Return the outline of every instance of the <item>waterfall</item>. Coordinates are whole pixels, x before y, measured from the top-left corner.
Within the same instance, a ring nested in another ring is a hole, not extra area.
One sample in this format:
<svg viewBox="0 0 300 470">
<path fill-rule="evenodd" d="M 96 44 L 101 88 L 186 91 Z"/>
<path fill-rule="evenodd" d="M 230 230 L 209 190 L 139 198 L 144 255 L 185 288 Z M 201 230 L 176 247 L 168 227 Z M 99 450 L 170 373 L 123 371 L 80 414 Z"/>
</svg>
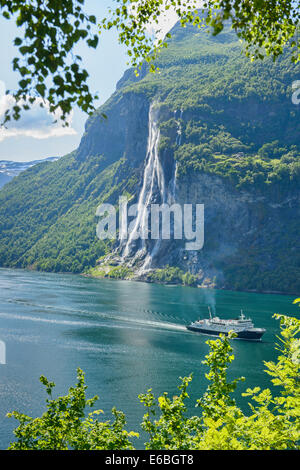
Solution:
<svg viewBox="0 0 300 470">
<path fill-rule="evenodd" d="M 175 203 L 176 199 L 176 190 L 177 168 L 177 163 L 175 160 L 174 162 L 173 176 L 170 181 L 168 191 L 168 203 L 170 204 Z M 183 114 L 183 110 L 181 107 L 180 113 L 179 120 L 176 119 L 177 110 L 174 111 L 174 119 L 177 126 L 176 145 L 177 147 L 181 145 L 182 137 L 182 129 L 181 122 Z"/>
<path fill-rule="evenodd" d="M 177 109 L 174 113 L 175 123 L 176 121 L 177 126 L 177 130 L 176 145 L 179 146 L 181 145 L 182 135 L 182 131 L 181 122 L 183 113 L 183 109 L 181 107 L 179 120 L 176 120 L 176 117 Z"/>
<path fill-rule="evenodd" d="M 133 229 L 130 234 L 123 253 L 124 258 L 130 256 L 132 251 L 135 247 L 138 236 L 142 234 L 147 237 L 148 223 L 148 209 L 153 201 L 154 194 L 159 193 L 161 199 L 160 203 L 166 202 L 166 189 L 164 173 L 158 155 L 158 147 L 160 135 L 160 132 L 157 121 L 157 111 L 156 103 L 152 103 L 149 112 L 149 133 L 147 149 L 146 162 L 143 178 L 143 183 L 137 205 L 137 215 Z M 139 257 L 145 252 L 145 240 L 143 236 L 141 239 L 141 247 L 134 258 Z"/>
<path fill-rule="evenodd" d="M 173 175 L 167 186 L 166 183 L 164 171 L 159 158 L 158 149 L 160 137 L 160 132 L 158 124 L 158 108 L 156 102 L 151 104 L 149 111 L 149 120 L 148 139 L 146 159 L 143 177 L 143 184 L 139 196 L 137 206 L 137 214 L 133 228 L 130 233 L 122 255 L 124 261 L 135 252 L 131 265 L 138 259 L 145 257 L 143 264 L 138 273 L 141 274 L 151 267 L 152 260 L 157 254 L 161 246 L 162 239 L 155 240 L 147 248 L 145 239 L 148 239 L 148 224 L 149 208 L 153 202 L 161 204 L 166 203 L 171 204 L 175 203 L 177 165 L 174 161 Z M 180 145 L 181 141 L 181 122 L 176 119 L 176 111 L 174 117 L 177 127 L 176 146 Z M 181 110 L 180 119 L 182 118 L 183 109 Z M 139 243 L 139 248 L 136 252 L 137 243 Z M 150 253 L 146 250 L 151 246 Z"/>
</svg>

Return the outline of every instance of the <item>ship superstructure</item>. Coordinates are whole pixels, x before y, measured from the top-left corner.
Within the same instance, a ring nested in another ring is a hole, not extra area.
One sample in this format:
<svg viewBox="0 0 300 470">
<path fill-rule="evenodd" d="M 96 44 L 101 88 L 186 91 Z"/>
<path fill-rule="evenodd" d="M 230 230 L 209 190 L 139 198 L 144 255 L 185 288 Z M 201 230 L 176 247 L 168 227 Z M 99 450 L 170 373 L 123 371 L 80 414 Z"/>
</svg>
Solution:
<svg viewBox="0 0 300 470">
<path fill-rule="evenodd" d="M 223 334 L 228 335 L 229 331 L 233 331 L 237 334 L 237 338 L 249 340 L 260 340 L 264 333 L 265 333 L 265 329 L 261 328 L 255 328 L 253 323 L 250 318 L 246 318 L 242 311 L 239 317 L 235 319 L 222 319 L 217 316 L 212 317 L 210 307 L 209 310 L 210 319 L 200 319 L 194 322 L 187 326 L 187 329 L 200 333 L 210 335 L 216 335 Z"/>
</svg>

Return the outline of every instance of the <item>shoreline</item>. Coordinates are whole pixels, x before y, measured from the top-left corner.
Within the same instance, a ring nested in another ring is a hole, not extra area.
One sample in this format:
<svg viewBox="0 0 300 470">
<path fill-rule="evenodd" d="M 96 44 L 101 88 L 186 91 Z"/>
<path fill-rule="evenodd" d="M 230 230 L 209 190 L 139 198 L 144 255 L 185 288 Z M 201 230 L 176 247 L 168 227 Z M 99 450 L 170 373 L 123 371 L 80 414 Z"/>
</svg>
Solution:
<svg viewBox="0 0 300 470">
<path fill-rule="evenodd" d="M 122 279 L 118 278 L 118 279 L 112 277 L 97 275 L 86 273 L 79 274 L 84 277 L 89 278 L 103 280 L 119 281 L 142 282 L 149 284 L 152 284 L 166 286 L 170 286 L 177 287 L 175 286 L 197 289 L 204 289 L 225 291 L 234 292 L 240 292 L 257 294 L 274 295 L 295 296 L 299 296 L 299 293 L 291 292 L 275 291 L 265 290 L 267 291 L 262 291 L 251 289 L 234 289 L 222 287 L 206 285 L 185 285 L 181 283 L 169 283 L 165 282 L 153 281 L 137 278 L 126 278 Z"/>
<path fill-rule="evenodd" d="M 176 287 L 176 286 L 200 289 L 216 290 L 234 292 L 240 292 L 258 294 L 272 295 L 295 296 L 299 296 L 299 293 L 292 292 L 274 291 L 262 291 L 251 289 L 246 289 L 240 290 L 216 286 L 202 285 L 191 286 L 178 283 L 169 283 L 139 279 L 137 278 L 116 279 L 111 277 L 99 276 L 84 272 L 80 273 L 66 272 L 62 271 L 58 272 L 50 271 L 45 271 L 29 268 L 30 267 L 25 268 L 5 266 L 0 266 L 0 270 L 24 271 L 29 272 L 39 273 L 46 274 L 69 275 L 79 276 L 87 278 L 102 280 L 118 281 L 143 282 L 149 284 L 153 284 L 165 286 L 171 286 Z"/>
</svg>

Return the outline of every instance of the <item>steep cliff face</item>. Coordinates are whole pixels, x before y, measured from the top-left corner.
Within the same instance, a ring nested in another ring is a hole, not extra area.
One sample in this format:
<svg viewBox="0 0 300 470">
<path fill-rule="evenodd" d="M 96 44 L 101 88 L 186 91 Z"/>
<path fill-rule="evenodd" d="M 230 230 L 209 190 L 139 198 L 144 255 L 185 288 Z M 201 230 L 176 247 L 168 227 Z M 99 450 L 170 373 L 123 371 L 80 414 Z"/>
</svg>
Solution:
<svg viewBox="0 0 300 470">
<path fill-rule="evenodd" d="M 104 155 L 110 165 L 124 157 L 131 167 L 138 167 L 146 152 L 148 133 L 149 100 L 143 94 L 129 93 L 121 94 L 115 94 L 103 108 L 91 118 L 87 122 L 85 132 L 78 149 L 76 158 L 80 161 L 85 160 L 91 156 L 96 155 Z"/>
<path fill-rule="evenodd" d="M 180 250 L 173 252 L 174 264 L 179 265 L 183 269 L 199 276 L 202 282 L 207 283 L 207 279 L 214 279 L 217 286 L 225 288 L 272 291 L 297 291 L 298 282 L 297 275 L 297 263 L 293 263 L 289 254 L 294 253 L 296 257 L 299 246 L 297 235 L 299 224 L 299 191 L 295 190 L 287 193 L 284 199 L 271 198 L 268 194 L 264 195 L 244 190 L 237 190 L 217 176 L 203 174 L 193 177 L 185 176 L 178 181 L 177 198 L 183 204 L 187 199 L 195 204 L 201 201 L 205 208 L 205 242 L 202 250 L 194 252 L 187 252 Z M 288 269 L 295 272 L 294 280 L 289 277 L 289 283 L 282 274 Z M 289 268 L 286 264 L 289 257 Z M 286 230 L 290 231 L 288 236 Z"/>
<path fill-rule="evenodd" d="M 240 54 L 240 45 L 234 35 L 227 30 L 217 38 L 208 37 L 190 28 L 183 30 L 177 26 L 173 29 L 173 39 L 168 49 L 158 60 L 159 74 L 148 74 L 146 67 L 137 79 L 132 71 L 127 71 L 110 99 L 89 119 L 79 149 L 56 162 L 40 164 L 22 173 L 0 191 L 0 265 L 53 271 L 90 272 L 94 275 L 164 282 L 181 282 L 191 285 L 214 285 L 221 288 L 298 293 L 300 289 L 299 191 L 300 176 L 299 108 L 291 103 L 291 85 L 300 67 L 292 64 L 286 55 L 276 65 L 269 61 L 253 64 Z M 141 240 L 129 235 L 126 240 L 99 240 L 96 235 L 96 209 L 101 202 L 117 205 L 122 194 L 138 206 L 133 232 L 143 228 L 143 207 L 153 204 L 204 205 L 204 245 L 202 249 L 187 251 L 184 239 L 174 240 L 172 226 L 170 240 L 151 239 Z"/>
<path fill-rule="evenodd" d="M 99 262 L 99 271 L 109 275 L 109 269 L 103 271 L 103 268 L 116 265 L 129 267 L 131 271 L 119 271 L 129 278 L 148 280 L 155 280 L 155 270 L 163 268 L 176 267 L 193 275 L 193 284 L 213 286 L 227 288 L 277 292 L 296 292 L 299 284 L 298 272 L 299 266 L 299 241 L 298 237 L 300 193 L 297 180 L 290 183 L 283 189 L 280 180 L 277 184 L 261 186 L 247 185 L 238 189 L 233 182 L 213 173 L 188 169 L 180 173 L 180 162 L 176 161 L 176 156 L 185 140 L 184 130 L 192 116 L 181 111 L 172 112 L 163 105 L 156 113 L 157 131 L 164 128 L 164 123 L 172 121 L 165 134 L 159 133 L 158 140 L 168 138 L 169 145 L 155 148 L 155 137 L 151 121 L 148 130 L 148 150 L 145 154 L 145 159 L 139 162 L 140 180 L 133 202 L 146 204 L 149 208 L 151 204 L 177 204 L 183 209 L 185 204 L 195 205 L 204 204 L 204 224 L 205 240 L 203 248 L 196 250 L 186 250 L 186 240 L 151 240 L 151 229 L 149 239 L 143 242 L 129 239 L 125 244 L 117 242 L 112 253 Z M 157 152 L 158 169 L 149 165 L 152 153 Z M 246 157 L 242 153 L 237 155 L 238 160 Z M 287 278 L 281 274 L 289 271 Z M 163 180 L 163 184 L 158 184 L 159 179 Z M 152 119 L 150 112 L 148 121 Z M 293 252 L 295 259 L 291 257 Z"/>
</svg>

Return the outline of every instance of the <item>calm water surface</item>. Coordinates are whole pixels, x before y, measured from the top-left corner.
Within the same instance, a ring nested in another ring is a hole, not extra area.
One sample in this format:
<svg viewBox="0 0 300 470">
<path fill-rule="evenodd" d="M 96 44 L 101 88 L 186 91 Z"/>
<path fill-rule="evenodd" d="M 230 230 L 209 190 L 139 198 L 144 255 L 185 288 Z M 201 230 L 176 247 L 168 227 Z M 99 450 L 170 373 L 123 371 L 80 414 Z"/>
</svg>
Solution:
<svg viewBox="0 0 300 470">
<path fill-rule="evenodd" d="M 4 450 L 13 439 L 12 431 L 16 423 L 5 416 L 8 411 L 17 410 L 35 417 L 44 410 L 45 391 L 39 381 L 40 375 L 45 375 L 57 384 L 57 394 L 64 394 L 76 380 L 76 368 L 80 367 L 85 371 L 88 388 L 88 396 L 99 395 L 98 407 L 104 410 L 106 419 L 110 419 L 110 411 L 113 405 L 127 413 L 128 428 L 138 431 L 144 411 L 136 396 L 151 387 L 156 394 L 168 391 L 171 395 L 177 392 L 178 377 L 194 372 L 194 379 L 190 388 L 191 402 L 191 412 L 196 413 L 193 404 L 206 388 L 205 369 L 201 362 L 208 351 L 207 337 L 187 331 L 184 325 L 207 314 L 207 305 L 216 306 L 217 313 L 224 318 L 230 318 L 239 314 L 241 308 L 251 317 L 256 325 L 267 329 L 262 342 L 256 343 L 235 340 L 233 344 L 236 360 L 230 368 L 230 376 L 245 376 L 247 381 L 239 385 L 238 392 L 255 385 L 269 386 L 269 380 L 264 371 L 263 361 L 274 359 L 274 342 L 279 331 L 278 322 L 272 318 L 273 312 L 297 315 L 297 308 L 291 304 L 293 296 L 267 295 L 163 286 L 133 282 L 88 279 L 81 276 L 39 273 L 20 270 L 0 269 L 0 339 L 6 343 L 7 353 L 7 365 L 0 365 L 0 448 Z M 240 401 L 241 407 L 247 407 L 246 402 Z"/>
</svg>

